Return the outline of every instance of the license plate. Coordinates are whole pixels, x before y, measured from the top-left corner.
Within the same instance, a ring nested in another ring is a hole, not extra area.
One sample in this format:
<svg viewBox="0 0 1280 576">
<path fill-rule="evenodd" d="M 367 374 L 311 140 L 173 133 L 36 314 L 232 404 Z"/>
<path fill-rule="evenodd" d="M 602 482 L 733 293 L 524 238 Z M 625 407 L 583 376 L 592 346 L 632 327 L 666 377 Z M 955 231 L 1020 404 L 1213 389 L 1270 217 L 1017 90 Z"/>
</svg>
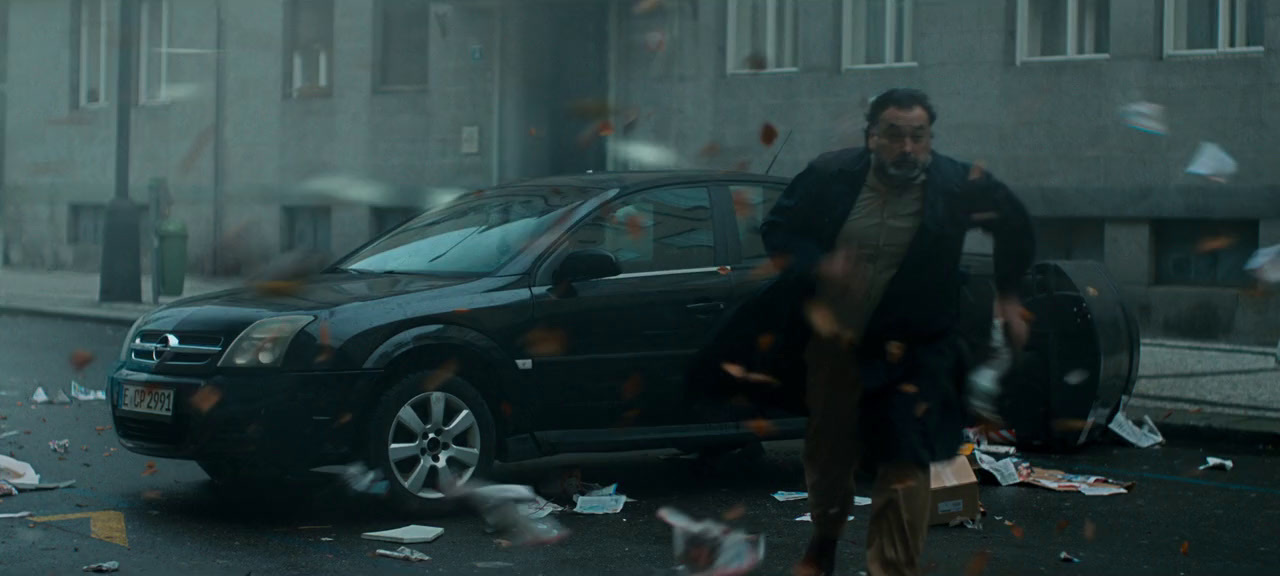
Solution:
<svg viewBox="0 0 1280 576">
<path fill-rule="evenodd" d="M 174 390 L 163 388 L 132 385 L 127 384 L 123 386 L 120 408 L 124 410 L 170 416 L 173 411 Z"/>
</svg>

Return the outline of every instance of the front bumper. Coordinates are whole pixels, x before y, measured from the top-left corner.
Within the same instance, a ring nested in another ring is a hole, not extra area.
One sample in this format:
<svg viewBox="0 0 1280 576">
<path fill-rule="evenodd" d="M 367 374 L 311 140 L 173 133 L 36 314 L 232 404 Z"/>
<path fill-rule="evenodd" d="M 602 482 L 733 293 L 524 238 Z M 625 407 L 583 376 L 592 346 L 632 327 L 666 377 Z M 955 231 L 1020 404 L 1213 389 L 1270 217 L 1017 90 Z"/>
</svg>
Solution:
<svg viewBox="0 0 1280 576">
<path fill-rule="evenodd" d="M 135 371 L 120 367 L 109 377 L 108 392 L 115 428 L 123 446 L 132 452 L 158 457 L 194 460 L 239 459 L 268 461 L 278 466 L 311 467 L 333 463 L 359 452 L 364 442 L 364 421 L 378 393 L 376 383 L 382 372 L 284 373 L 216 374 L 205 377 L 172 376 Z M 173 389 L 172 416 L 162 416 L 120 409 L 124 384 Z"/>
</svg>

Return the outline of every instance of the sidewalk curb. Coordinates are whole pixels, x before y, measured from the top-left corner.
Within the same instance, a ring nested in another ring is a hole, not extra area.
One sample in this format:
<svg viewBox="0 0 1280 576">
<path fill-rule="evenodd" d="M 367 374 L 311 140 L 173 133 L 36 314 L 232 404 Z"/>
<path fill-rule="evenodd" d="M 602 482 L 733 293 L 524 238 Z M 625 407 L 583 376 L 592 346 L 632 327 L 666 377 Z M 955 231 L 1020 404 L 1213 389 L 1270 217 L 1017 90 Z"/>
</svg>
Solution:
<svg viewBox="0 0 1280 576">
<path fill-rule="evenodd" d="M 1166 409 L 1129 406 L 1126 410 L 1127 415 L 1133 420 L 1141 420 L 1143 416 L 1149 416 L 1167 441 L 1209 441 L 1239 444 L 1280 444 L 1280 419 L 1266 417 L 1208 413 L 1190 413 L 1184 410 L 1174 410 L 1171 415 Z"/>
<path fill-rule="evenodd" d="M 81 307 L 66 307 L 46 306 L 34 304 L 22 304 L 7 302 L 0 302 L 0 314 L 10 314 L 36 316 L 89 321 L 100 323 L 126 326 L 130 326 L 139 318 L 148 312 L 138 312 L 123 310 L 102 310 L 88 309 Z"/>
</svg>

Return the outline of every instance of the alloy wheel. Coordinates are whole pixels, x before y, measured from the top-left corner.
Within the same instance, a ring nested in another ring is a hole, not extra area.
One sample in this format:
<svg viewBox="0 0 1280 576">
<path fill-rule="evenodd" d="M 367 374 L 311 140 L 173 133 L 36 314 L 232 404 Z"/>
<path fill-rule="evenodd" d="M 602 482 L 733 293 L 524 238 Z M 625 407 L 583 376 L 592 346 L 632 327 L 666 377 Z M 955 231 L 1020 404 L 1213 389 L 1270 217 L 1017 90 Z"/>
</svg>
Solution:
<svg viewBox="0 0 1280 576">
<path fill-rule="evenodd" d="M 403 405 L 392 422 L 388 434 L 388 455 L 395 477 L 408 492 L 422 498 L 437 499 L 444 496 L 444 491 L 468 481 L 475 471 L 480 459 L 481 441 L 480 429 L 470 408 L 458 397 L 445 392 L 434 391 L 417 395 Z"/>
</svg>

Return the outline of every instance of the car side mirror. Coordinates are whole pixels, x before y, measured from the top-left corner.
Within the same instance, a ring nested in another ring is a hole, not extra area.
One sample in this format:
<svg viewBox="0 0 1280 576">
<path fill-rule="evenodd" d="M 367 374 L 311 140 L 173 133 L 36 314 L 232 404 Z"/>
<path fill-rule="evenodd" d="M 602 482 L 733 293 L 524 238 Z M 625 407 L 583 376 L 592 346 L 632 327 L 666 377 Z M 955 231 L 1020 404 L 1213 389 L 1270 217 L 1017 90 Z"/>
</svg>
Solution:
<svg viewBox="0 0 1280 576">
<path fill-rule="evenodd" d="M 598 248 L 590 248 L 575 251 L 568 254 L 559 265 L 553 275 L 553 284 L 561 285 L 580 281 L 611 277 L 622 273 L 616 258 L 612 253 Z"/>
</svg>

